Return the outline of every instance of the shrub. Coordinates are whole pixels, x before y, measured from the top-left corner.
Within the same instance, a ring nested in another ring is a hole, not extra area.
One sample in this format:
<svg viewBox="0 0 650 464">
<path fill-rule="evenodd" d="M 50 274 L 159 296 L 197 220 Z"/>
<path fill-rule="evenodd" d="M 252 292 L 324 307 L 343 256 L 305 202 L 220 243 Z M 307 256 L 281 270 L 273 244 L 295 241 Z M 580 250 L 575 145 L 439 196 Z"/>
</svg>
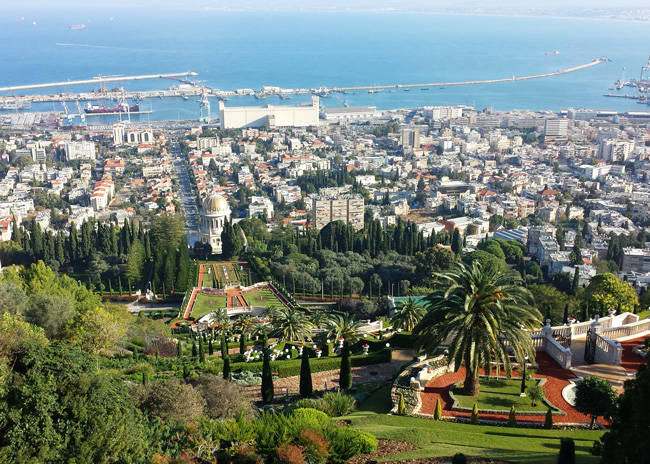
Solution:
<svg viewBox="0 0 650 464">
<path fill-rule="evenodd" d="M 553 425 L 553 421 L 552 412 L 551 408 L 548 408 L 545 419 L 544 428 L 547 429 L 552 429 Z"/>
<path fill-rule="evenodd" d="M 322 433 L 315 430 L 304 429 L 300 431 L 299 442 L 304 448 L 306 459 L 309 464 L 325 464 L 329 455 L 329 442 L 323 437 Z M 324 420 L 328 420 L 326 415 Z"/>
<path fill-rule="evenodd" d="M 374 436 L 366 432 L 349 427 L 334 427 L 329 429 L 324 430 L 325 436 L 330 442 L 330 461 L 336 463 L 342 463 L 346 462 L 351 458 L 359 454 L 365 454 L 374 452 L 377 448 L 377 441 Z"/>
<path fill-rule="evenodd" d="M 291 444 L 286 444 L 279 447 L 276 452 L 278 457 L 279 461 L 286 464 L 306 464 L 305 457 L 304 448 L 305 447 Z"/>
<path fill-rule="evenodd" d="M 470 419 L 471 424 L 476 425 L 478 424 L 478 407 L 476 403 L 475 403 L 473 407 L 472 413 L 471 416 L 471 421 Z"/>
<path fill-rule="evenodd" d="M 575 464 L 576 460 L 575 457 L 575 444 L 573 439 L 565 437 L 561 439 L 559 454 L 557 464 Z"/>
<path fill-rule="evenodd" d="M 458 453 L 454 455 L 452 459 L 452 464 L 467 464 L 467 460 L 466 456 L 462 453 Z"/>
<path fill-rule="evenodd" d="M 322 398 L 317 401 L 316 408 L 331 417 L 340 417 L 349 414 L 354 409 L 355 403 L 355 399 L 351 396 L 341 392 L 330 392 L 325 394 Z"/>
<path fill-rule="evenodd" d="M 436 403 L 436 405 L 434 415 L 434 419 L 437 420 L 441 420 L 442 418 L 442 407 L 441 403 L 440 398 L 437 398 Z"/>
<path fill-rule="evenodd" d="M 514 405 L 512 405 L 509 414 L 508 423 L 508 427 L 516 427 L 517 425 Z"/>
<path fill-rule="evenodd" d="M 158 418 L 164 421 L 167 420 L 184 423 L 197 421 L 203 413 L 204 408 L 206 404 L 200 393 L 190 385 L 182 383 L 177 380 L 169 380 L 150 383 L 145 389 L 142 396 L 139 400 L 138 405 L 140 409 L 146 410 L 151 419 Z"/>
<path fill-rule="evenodd" d="M 201 377 L 190 380 L 190 384 L 200 392 L 207 405 L 205 412 L 206 416 L 211 419 L 230 419 L 242 415 L 247 418 L 251 418 L 255 415 L 251 400 L 247 393 L 238 385 L 215 376 L 211 375 L 202 375 Z"/>
<path fill-rule="evenodd" d="M 590 454 L 594 456 L 602 456 L 603 446 L 603 445 L 601 441 L 594 441 L 594 442 L 590 451 Z"/>
<path fill-rule="evenodd" d="M 329 417 L 324 412 L 311 408 L 297 408 L 291 414 L 292 420 L 299 423 L 302 428 L 312 428 L 316 429 L 320 428 L 325 424 L 329 422 Z"/>
<path fill-rule="evenodd" d="M 288 406 L 288 411 L 292 411 L 298 409 L 315 409 L 319 410 L 318 405 L 317 407 L 318 400 L 312 399 L 302 398 L 296 401 L 295 401 Z"/>
<path fill-rule="evenodd" d="M 527 393 L 528 397 L 531 399 L 532 405 L 532 406 L 536 406 L 536 403 L 544 398 L 544 393 L 542 387 L 538 385 L 534 385 L 529 387 L 528 386 Z"/>
</svg>

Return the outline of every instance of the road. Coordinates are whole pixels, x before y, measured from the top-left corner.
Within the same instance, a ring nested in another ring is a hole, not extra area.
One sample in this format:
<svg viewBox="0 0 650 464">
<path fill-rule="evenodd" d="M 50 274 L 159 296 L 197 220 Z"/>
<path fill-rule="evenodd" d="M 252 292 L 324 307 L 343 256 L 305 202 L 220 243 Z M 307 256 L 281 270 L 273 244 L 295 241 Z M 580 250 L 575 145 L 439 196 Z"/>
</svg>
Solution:
<svg viewBox="0 0 650 464">
<path fill-rule="evenodd" d="M 172 139 L 170 146 L 171 154 L 171 158 L 177 175 L 179 190 L 179 197 L 186 220 L 185 233 L 188 235 L 197 233 L 199 222 L 199 211 L 196 204 L 196 195 L 193 191 L 186 162 L 181 152 L 180 145 L 176 139 Z"/>
</svg>

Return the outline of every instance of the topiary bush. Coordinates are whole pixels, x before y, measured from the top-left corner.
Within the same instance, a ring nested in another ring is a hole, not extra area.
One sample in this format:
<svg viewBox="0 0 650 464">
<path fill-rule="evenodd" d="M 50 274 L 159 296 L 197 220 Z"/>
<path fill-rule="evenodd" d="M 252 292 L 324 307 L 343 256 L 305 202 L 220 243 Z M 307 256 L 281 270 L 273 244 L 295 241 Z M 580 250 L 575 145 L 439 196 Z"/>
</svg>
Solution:
<svg viewBox="0 0 650 464">
<path fill-rule="evenodd" d="M 441 420 L 442 418 L 442 407 L 441 403 L 440 398 L 437 398 L 436 403 L 436 405 L 434 415 L 434 420 Z"/>
<path fill-rule="evenodd" d="M 552 412 L 551 408 L 548 408 L 545 419 L 544 428 L 547 429 L 552 429 L 553 425 L 553 421 Z"/>
<path fill-rule="evenodd" d="M 320 428 L 329 421 L 329 417 L 323 412 L 316 409 L 310 408 L 299 408 L 291 411 L 291 416 L 292 420 L 300 423 L 302 428 Z"/>
<path fill-rule="evenodd" d="M 508 423 L 508 427 L 516 427 L 517 425 L 516 418 L 515 409 L 514 405 L 512 405 L 509 414 Z"/>
<path fill-rule="evenodd" d="M 478 407 L 476 403 L 475 403 L 473 407 L 473 408 L 470 421 L 472 423 L 470 424 L 477 425 L 478 423 Z"/>
<path fill-rule="evenodd" d="M 563 437 L 561 440 L 560 447 L 557 464 L 575 464 L 576 461 L 575 456 L 575 444 L 572 438 Z"/>
<path fill-rule="evenodd" d="M 458 453 L 454 455 L 452 459 L 452 464 L 467 464 L 467 457 L 462 453 Z"/>
</svg>

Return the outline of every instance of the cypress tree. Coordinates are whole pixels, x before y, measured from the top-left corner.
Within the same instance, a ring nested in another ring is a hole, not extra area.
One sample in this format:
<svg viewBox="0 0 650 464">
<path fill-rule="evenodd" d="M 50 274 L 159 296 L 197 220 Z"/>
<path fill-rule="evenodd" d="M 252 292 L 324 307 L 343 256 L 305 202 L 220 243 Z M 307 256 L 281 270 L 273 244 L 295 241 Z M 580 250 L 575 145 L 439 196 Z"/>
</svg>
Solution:
<svg viewBox="0 0 650 464">
<path fill-rule="evenodd" d="M 244 354 L 246 351 L 246 347 L 247 337 L 246 332 L 242 330 L 241 335 L 239 339 L 239 350 L 240 354 Z"/>
<path fill-rule="evenodd" d="M 224 359 L 223 370 L 223 378 L 228 381 L 232 378 L 231 377 L 230 357 L 226 356 Z"/>
<path fill-rule="evenodd" d="M 205 361 L 205 357 L 203 341 L 200 338 L 199 340 L 198 352 L 199 354 L 199 361 L 200 363 L 204 363 Z"/>
<path fill-rule="evenodd" d="M 190 376 L 190 372 L 189 367 L 187 364 L 184 364 L 183 367 L 183 378 L 186 379 Z"/>
<path fill-rule="evenodd" d="M 211 338 L 208 342 L 208 353 L 209 355 L 213 355 L 214 354 L 213 341 Z"/>
<path fill-rule="evenodd" d="M 565 306 L 564 311 L 563 318 L 563 322 L 565 325 L 568 321 L 569 313 L 569 305 L 568 302 Z"/>
<path fill-rule="evenodd" d="M 397 414 L 400 415 L 405 415 L 406 406 L 405 405 L 404 397 L 402 392 L 400 392 L 399 396 L 398 409 Z"/>
<path fill-rule="evenodd" d="M 349 390 L 352 386 L 352 376 L 349 343 L 346 339 L 343 344 L 339 381 L 339 388 L 343 391 Z"/>
<path fill-rule="evenodd" d="M 472 412 L 470 422 L 472 425 L 477 425 L 478 423 L 478 407 L 476 403 L 474 403 Z"/>
<path fill-rule="evenodd" d="M 196 343 L 197 342 L 193 342 L 192 347 L 192 357 L 195 358 L 198 356 L 198 351 Z"/>
<path fill-rule="evenodd" d="M 148 372 L 144 371 L 143 370 L 142 377 L 142 384 L 146 386 L 149 382 L 149 376 Z"/>
<path fill-rule="evenodd" d="M 441 403 L 440 398 L 437 398 L 436 403 L 436 405 L 434 415 L 434 420 L 441 420 L 442 418 L 442 407 Z"/>
<path fill-rule="evenodd" d="M 221 354 L 222 359 L 225 359 L 228 355 L 228 346 L 225 335 L 225 332 L 223 332 L 222 331 L 220 344 Z"/>
<path fill-rule="evenodd" d="M 572 293 L 575 294 L 579 286 L 579 268 L 576 267 L 573 278 L 572 287 Z"/>
<path fill-rule="evenodd" d="M 269 404 L 273 401 L 274 393 L 273 381 L 271 369 L 270 364 L 270 355 L 269 350 L 265 348 L 263 354 L 263 361 L 262 380 L 261 391 L 262 399 L 264 403 Z"/>
<path fill-rule="evenodd" d="M 452 238 L 451 248 L 454 253 L 458 254 L 462 253 L 463 240 L 458 229 L 454 229 L 453 233 Z"/>
<path fill-rule="evenodd" d="M 302 398 L 310 398 L 312 395 L 312 381 L 308 350 L 304 347 L 301 361 L 300 380 L 300 394 Z"/>
<path fill-rule="evenodd" d="M 176 352 L 177 358 L 182 358 L 182 342 L 179 340 L 178 339 L 177 346 L 177 354 Z"/>
</svg>

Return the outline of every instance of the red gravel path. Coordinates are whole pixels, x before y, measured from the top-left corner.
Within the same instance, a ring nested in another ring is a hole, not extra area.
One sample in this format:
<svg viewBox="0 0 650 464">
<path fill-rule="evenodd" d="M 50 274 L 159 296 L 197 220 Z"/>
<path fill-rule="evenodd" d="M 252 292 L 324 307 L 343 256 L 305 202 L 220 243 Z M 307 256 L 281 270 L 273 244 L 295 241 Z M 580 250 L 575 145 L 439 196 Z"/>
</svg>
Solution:
<svg viewBox="0 0 650 464">
<path fill-rule="evenodd" d="M 644 358 L 639 357 L 632 352 L 632 347 L 639 345 L 643 345 L 645 339 L 650 337 L 650 336 L 646 335 L 641 337 L 621 342 L 623 349 L 621 367 L 631 372 L 636 372 L 639 365 L 645 362 Z"/>
<path fill-rule="evenodd" d="M 567 381 L 576 377 L 570 371 L 562 369 L 549 355 L 543 352 L 538 352 L 535 359 L 539 366 L 535 378 L 546 378 L 547 380 L 543 387 L 546 398 L 555 406 L 564 411 L 567 415 L 553 415 L 553 423 L 573 423 L 590 422 L 590 417 L 579 412 L 564 400 L 561 393 L 563 388 L 571 382 Z M 426 386 L 422 394 L 422 412 L 428 414 L 434 414 L 437 397 L 441 399 L 443 411 L 443 416 L 470 417 L 471 412 L 451 411 L 452 400 L 449 395 L 449 386 L 465 379 L 465 368 L 460 368 L 458 372 L 444 375 L 431 380 Z M 522 413 L 517 413 L 517 421 L 545 422 L 545 415 L 529 415 Z M 479 418 L 483 420 L 508 420 L 508 410 L 502 414 L 479 414 Z"/>
</svg>

